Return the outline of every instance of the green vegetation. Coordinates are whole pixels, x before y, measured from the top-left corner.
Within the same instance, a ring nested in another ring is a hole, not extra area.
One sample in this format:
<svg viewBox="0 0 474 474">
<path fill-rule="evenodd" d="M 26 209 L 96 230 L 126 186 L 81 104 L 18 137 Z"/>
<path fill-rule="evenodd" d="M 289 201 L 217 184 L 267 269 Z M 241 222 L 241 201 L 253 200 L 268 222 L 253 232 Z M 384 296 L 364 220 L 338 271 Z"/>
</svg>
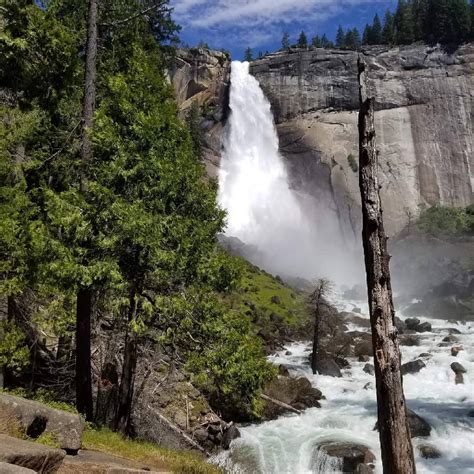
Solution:
<svg viewBox="0 0 474 474">
<path fill-rule="evenodd" d="M 53 399 L 76 401 L 78 410 L 93 420 L 92 394 L 91 341 L 102 341 L 101 324 L 112 324 L 122 343 L 117 405 L 112 428 L 127 432 L 134 392 L 134 373 L 141 348 L 150 344 L 167 353 L 206 391 L 216 407 L 232 405 L 241 417 L 258 417 L 258 393 L 273 373 L 249 319 L 231 304 L 242 282 L 243 265 L 217 248 L 217 234 L 223 230 L 225 214 L 217 205 L 217 184 L 206 176 L 200 157 L 201 145 L 195 109 L 184 123 L 179 118 L 173 90 L 165 77 L 178 27 L 172 20 L 168 1 L 160 2 L 144 16 L 148 0 L 99 1 L 99 39 L 95 61 L 97 74 L 87 91 L 82 81 L 92 57 L 86 51 L 86 31 L 94 20 L 81 0 L 53 0 L 41 8 L 32 0 L 2 2 L 0 48 L 0 86 L 2 90 L 0 125 L 0 296 L 8 302 L 8 316 L 0 325 L 0 365 L 8 388 L 29 386 L 36 398 L 46 395 L 38 389 L 45 387 Z M 92 124 L 83 130 L 83 104 L 94 89 Z M 88 142 L 91 149 L 84 155 Z"/>
<path fill-rule="evenodd" d="M 244 60 L 249 62 L 253 61 L 253 52 L 251 48 L 249 47 L 247 48 L 246 49 L 244 55 Z"/>
<path fill-rule="evenodd" d="M 349 166 L 355 174 L 356 173 L 358 172 L 358 164 L 357 160 L 353 154 L 349 154 L 347 157 L 347 159 Z"/>
<path fill-rule="evenodd" d="M 301 31 L 301 32 L 298 39 L 297 46 L 298 48 L 302 48 L 304 49 L 308 47 L 308 42 L 307 37 L 304 31 Z"/>
<path fill-rule="evenodd" d="M 474 233 L 474 205 L 466 208 L 454 208 L 439 206 L 435 206 L 426 210 L 421 213 L 418 223 L 418 227 L 422 232 L 433 235 L 448 236 L 456 236 L 470 233 Z"/>
<path fill-rule="evenodd" d="M 88 428 L 85 432 L 83 439 L 84 448 L 103 452 L 123 457 L 145 463 L 151 468 L 165 469 L 169 469 L 176 473 L 189 474 L 215 474 L 221 472 L 217 467 L 206 463 L 202 457 L 195 453 L 175 451 L 163 448 L 151 443 L 132 441 L 119 434 L 106 429 L 101 429 L 97 430 Z"/>
</svg>

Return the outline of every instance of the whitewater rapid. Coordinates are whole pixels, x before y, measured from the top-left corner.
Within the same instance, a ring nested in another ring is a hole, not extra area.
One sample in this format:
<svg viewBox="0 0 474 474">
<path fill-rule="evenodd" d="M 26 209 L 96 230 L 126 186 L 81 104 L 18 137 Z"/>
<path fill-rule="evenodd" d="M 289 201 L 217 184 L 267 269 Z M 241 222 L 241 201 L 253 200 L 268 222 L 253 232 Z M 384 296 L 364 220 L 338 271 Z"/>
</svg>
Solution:
<svg viewBox="0 0 474 474">
<path fill-rule="evenodd" d="M 333 458 L 322 458 L 315 455 L 315 447 L 325 441 L 343 441 L 367 446 L 376 455 L 375 472 L 382 473 L 380 449 L 378 432 L 373 429 L 376 422 L 376 398 L 374 377 L 362 371 L 366 362 L 360 362 L 354 357 L 348 358 L 351 367 L 342 371 L 344 377 L 336 378 L 312 374 L 308 361 L 310 344 L 302 342 L 290 344 L 269 359 L 277 365 L 282 364 L 289 368 L 292 375 L 303 375 L 326 396 L 326 400 L 321 400 L 321 408 L 308 409 L 301 415 L 288 415 L 272 421 L 241 428 L 242 437 L 234 441 L 229 452 L 222 453 L 215 461 L 229 473 L 240 474 L 300 474 L 341 472 L 339 463 Z M 474 407 L 474 321 L 459 325 L 454 322 L 419 318 L 431 323 L 433 327 L 431 332 L 419 334 L 421 341 L 419 346 L 402 346 L 402 363 L 417 359 L 421 353 L 431 352 L 432 358 L 424 360 L 426 367 L 416 374 L 404 375 L 404 389 L 408 407 L 426 420 L 432 427 L 431 435 L 426 438 L 413 438 L 413 443 L 418 473 L 442 473 L 463 474 L 474 473 L 474 418 L 467 416 Z M 449 328 L 455 328 L 462 333 L 455 336 L 459 341 L 456 345 L 465 348 L 455 357 L 451 355 L 451 346 L 439 346 L 445 336 L 449 334 Z M 423 459 L 416 447 L 423 444 L 434 445 L 441 453 L 440 459 Z M 459 362 L 465 367 L 464 384 L 456 385 L 454 381 L 455 374 L 450 367 L 451 362 Z M 339 310 L 350 310 L 355 306 L 364 308 L 364 316 L 368 321 L 368 312 L 362 301 L 339 305 Z M 351 326 L 348 330 L 369 331 L 366 327 Z"/>
</svg>

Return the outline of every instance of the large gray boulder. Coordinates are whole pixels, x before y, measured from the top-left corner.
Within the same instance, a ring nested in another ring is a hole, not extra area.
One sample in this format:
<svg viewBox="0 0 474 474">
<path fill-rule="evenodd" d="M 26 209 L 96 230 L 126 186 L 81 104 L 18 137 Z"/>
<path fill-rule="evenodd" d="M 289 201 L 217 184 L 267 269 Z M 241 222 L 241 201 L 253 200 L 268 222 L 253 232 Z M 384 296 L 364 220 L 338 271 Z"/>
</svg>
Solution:
<svg viewBox="0 0 474 474">
<path fill-rule="evenodd" d="M 402 365 L 401 368 L 402 375 L 418 373 L 421 369 L 426 367 L 425 363 L 420 359 L 416 359 L 418 360 L 410 361 Z"/>
<path fill-rule="evenodd" d="M 65 450 L 71 454 L 76 453 L 81 448 L 83 431 L 85 423 L 81 416 L 56 409 L 51 408 L 41 403 L 6 394 L 0 393 L 0 410 L 7 418 L 12 420 L 13 423 L 17 422 L 21 431 L 31 438 L 36 439 L 44 432 L 48 433 L 56 439 L 60 448 Z"/>
<path fill-rule="evenodd" d="M 32 470 L 24 467 L 18 466 L 12 464 L 1 462 L 0 463 L 0 474 L 35 474 L 35 471 Z"/>
<path fill-rule="evenodd" d="M 40 474 L 48 474 L 57 472 L 66 454 L 65 451 L 51 448 L 29 441 L 22 440 L 4 435 L 0 435 L 0 462 L 11 464 L 29 469 Z"/>
</svg>

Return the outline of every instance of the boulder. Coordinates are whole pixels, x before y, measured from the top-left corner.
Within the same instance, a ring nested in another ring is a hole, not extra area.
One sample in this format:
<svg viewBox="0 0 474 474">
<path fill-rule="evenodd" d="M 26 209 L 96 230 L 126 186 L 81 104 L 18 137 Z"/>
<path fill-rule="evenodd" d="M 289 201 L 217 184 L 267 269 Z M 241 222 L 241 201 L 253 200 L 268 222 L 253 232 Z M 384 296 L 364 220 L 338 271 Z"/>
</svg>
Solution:
<svg viewBox="0 0 474 474">
<path fill-rule="evenodd" d="M 412 410 L 408 409 L 407 412 L 410 430 L 411 436 L 412 438 L 417 437 L 425 437 L 430 436 L 431 431 L 431 427 L 428 422 L 418 415 Z"/>
<path fill-rule="evenodd" d="M 421 333 L 424 332 L 431 332 L 432 330 L 432 326 L 429 322 L 425 322 L 420 324 L 419 324 L 417 328 L 415 329 L 416 331 Z"/>
<path fill-rule="evenodd" d="M 370 375 L 374 375 L 375 373 L 375 369 L 373 365 L 371 364 L 365 364 L 364 368 L 363 369 L 364 372 Z"/>
<path fill-rule="evenodd" d="M 224 432 L 221 444 L 223 448 L 225 450 L 229 449 L 230 445 L 233 440 L 238 438 L 241 436 L 240 432 L 236 426 L 234 424 L 230 424 L 230 425 Z"/>
<path fill-rule="evenodd" d="M 451 334 L 442 339 L 442 342 L 449 343 L 455 343 L 459 342 L 458 338 L 455 336 Z"/>
<path fill-rule="evenodd" d="M 464 384 L 464 378 L 462 373 L 456 373 L 455 376 L 455 383 L 456 385 L 460 384 Z"/>
<path fill-rule="evenodd" d="M 457 374 L 462 374 L 467 372 L 465 368 L 458 362 L 453 362 L 450 366 L 454 373 Z"/>
<path fill-rule="evenodd" d="M 339 357 L 337 355 L 334 359 L 339 368 L 344 369 L 349 369 L 351 366 L 348 360 L 343 357 Z"/>
<path fill-rule="evenodd" d="M 42 474 L 55 473 L 59 468 L 66 454 L 64 450 L 50 448 L 40 444 L 29 441 L 22 440 L 4 435 L 0 435 L 0 462 L 11 464 L 29 469 Z"/>
<path fill-rule="evenodd" d="M 0 474 L 35 474 L 35 471 L 24 467 L 18 466 L 11 464 L 0 462 Z"/>
<path fill-rule="evenodd" d="M 431 426 L 423 418 L 418 415 L 413 411 L 407 408 L 407 414 L 408 420 L 411 436 L 411 438 L 418 437 L 426 437 L 430 435 L 431 431 Z M 378 421 L 373 429 L 378 431 Z"/>
<path fill-rule="evenodd" d="M 209 435 L 208 431 L 207 430 L 203 428 L 200 428 L 193 432 L 193 437 L 197 442 L 201 444 L 205 441 L 206 441 Z"/>
<path fill-rule="evenodd" d="M 422 457 L 426 459 L 436 459 L 441 457 L 441 453 L 440 452 L 437 448 L 432 445 L 427 444 L 423 444 L 418 446 L 418 449 Z"/>
<path fill-rule="evenodd" d="M 279 296 L 275 295 L 271 297 L 271 303 L 278 305 L 282 304 L 281 303 L 281 298 Z"/>
<path fill-rule="evenodd" d="M 374 472 L 374 465 L 372 464 L 375 460 L 375 455 L 371 452 L 369 448 L 363 445 L 352 443 L 333 441 L 328 441 L 317 446 L 313 454 L 313 466 L 320 469 L 326 467 L 321 465 L 320 459 L 323 452 L 328 457 L 339 459 L 341 463 L 340 470 L 345 473 L 370 473 Z"/>
<path fill-rule="evenodd" d="M 416 330 L 416 329 L 420 324 L 420 320 L 417 318 L 407 318 L 405 321 L 405 322 L 407 329 Z"/>
<path fill-rule="evenodd" d="M 324 375 L 334 377 L 342 377 L 341 371 L 338 365 L 335 360 L 329 357 L 325 357 L 323 358 L 319 358 L 316 363 L 316 370 L 319 375 Z"/>
<path fill-rule="evenodd" d="M 370 360 L 370 356 L 366 355 L 360 355 L 358 358 L 359 362 L 369 362 Z"/>
<path fill-rule="evenodd" d="M 419 336 L 411 334 L 405 334 L 401 335 L 399 340 L 401 345 L 410 346 L 417 346 L 420 344 L 420 340 Z"/>
<path fill-rule="evenodd" d="M 422 358 L 429 359 L 433 357 L 433 354 L 432 354 L 428 352 L 424 352 L 426 353 L 422 353 L 417 357 Z"/>
<path fill-rule="evenodd" d="M 418 360 L 408 362 L 402 365 L 401 368 L 402 375 L 418 373 L 421 369 L 426 367 L 425 363 L 420 359 L 416 359 Z"/>
<path fill-rule="evenodd" d="M 373 356 L 373 347 L 371 342 L 367 341 L 364 341 L 357 343 L 354 350 L 355 354 L 357 357 L 364 356 Z"/>
<path fill-rule="evenodd" d="M 269 397 L 299 410 L 303 410 L 307 408 L 316 407 L 320 407 L 319 400 L 323 399 L 322 393 L 316 388 L 312 386 L 310 381 L 304 377 L 287 377 L 279 375 L 265 386 L 263 393 Z M 264 400 L 263 418 L 268 419 L 274 419 L 288 411 L 284 408 L 268 400 Z"/>
<path fill-rule="evenodd" d="M 471 409 L 467 414 L 468 417 L 474 417 L 474 409 Z"/>
<path fill-rule="evenodd" d="M 459 346 L 453 346 L 451 349 L 451 355 L 454 357 L 456 357 L 460 351 L 464 350 L 463 347 Z"/>
<path fill-rule="evenodd" d="M 44 432 L 52 435 L 57 439 L 59 447 L 74 455 L 81 448 L 82 440 L 82 436 L 85 424 L 83 418 L 77 414 L 70 413 L 60 410 L 51 408 L 41 403 L 5 394 L 0 393 L 0 410 L 17 421 L 21 429 L 31 438 L 37 438 Z"/>
</svg>

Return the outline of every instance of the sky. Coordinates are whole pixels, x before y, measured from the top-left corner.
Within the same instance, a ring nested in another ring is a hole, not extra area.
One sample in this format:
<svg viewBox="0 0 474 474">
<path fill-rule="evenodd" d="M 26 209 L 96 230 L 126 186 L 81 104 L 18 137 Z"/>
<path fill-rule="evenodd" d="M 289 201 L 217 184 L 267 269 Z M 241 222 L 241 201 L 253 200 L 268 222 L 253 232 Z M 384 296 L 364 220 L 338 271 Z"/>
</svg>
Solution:
<svg viewBox="0 0 474 474">
<path fill-rule="evenodd" d="M 246 48 L 251 47 L 256 55 L 261 51 L 274 51 L 281 48 L 281 40 L 283 32 L 288 31 L 291 42 L 295 44 L 301 31 L 305 31 L 309 40 L 316 34 L 325 34 L 333 41 L 339 24 L 346 29 L 356 27 L 362 32 L 366 23 L 371 23 L 375 13 L 379 14 L 382 20 L 387 7 L 393 11 L 396 5 L 396 0 L 171 0 L 171 4 L 174 8 L 174 20 L 183 27 L 180 36 L 182 41 L 193 47 L 202 41 L 214 49 L 225 49 L 230 51 L 233 59 L 242 59 Z"/>
</svg>

